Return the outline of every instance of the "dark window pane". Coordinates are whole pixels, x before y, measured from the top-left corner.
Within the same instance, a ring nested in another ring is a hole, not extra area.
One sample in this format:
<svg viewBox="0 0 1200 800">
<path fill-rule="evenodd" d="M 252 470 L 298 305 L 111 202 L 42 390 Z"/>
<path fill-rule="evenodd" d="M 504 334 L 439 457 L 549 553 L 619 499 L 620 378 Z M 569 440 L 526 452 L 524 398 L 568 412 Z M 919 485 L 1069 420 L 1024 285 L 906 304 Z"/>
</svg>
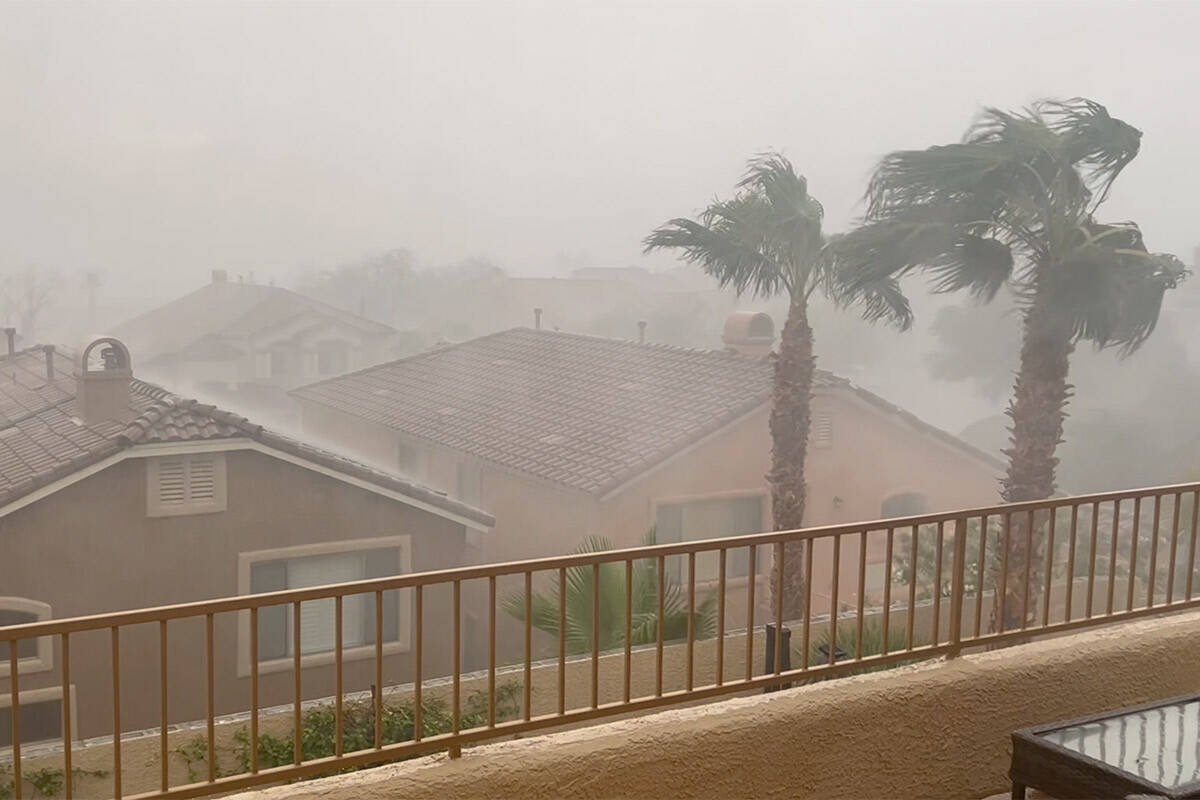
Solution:
<svg viewBox="0 0 1200 800">
<path fill-rule="evenodd" d="M 260 661 L 286 657 L 288 653 L 288 605 L 277 605 L 260 608 L 258 615 L 258 641 Z M 287 573 L 285 560 L 259 562 L 252 565 L 250 590 L 251 594 L 285 590 L 287 586 Z"/>
<path fill-rule="evenodd" d="M 23 704 L 20 708 L 21 743 L 27 743 L 59 738 L 62 734 L 62 705 L 59 699 Z M 6 707 L 0 715 L 0 747 L 12 747 L 11 711 Z"/>
<path fill-rule="evenodd" d="M 928 501 L 924 495 L 917 493 L 903 493 L 890 496 L 883 501 L 881 508 L 881 518 L 890 518 L 922 515 L 928 511 Z"/>
<path fill-rule="evenodd" d="M 365 577 L 369 579 L 394 576 L 401 574 L 400 563 L 400 551 L 394 548 L 367 551 L 364 553 L 365 565 Z M 399 637 L 399 590 L 383 592 L 383 642 L 396 641 Z M 367 622 L 365 634 L 367 643 L 374 644 L 375 638 L 375 606 L 374 595 L 366 595 L 363 600 L 368 604 L 364 616 Z"/>
<path fill-rule="evenodd" d="M 13 609 L 0 609 L 0 627 L 30 623 L 38 620 L 37 615 L 31 612 Z M 37 639 L 32 638 L 19 641 L 17 645 L 18 659 L 37 658 Z M 10 655 L 8 642 L 0 643 L 0 663 L 7 663 Z"/>
</svg>

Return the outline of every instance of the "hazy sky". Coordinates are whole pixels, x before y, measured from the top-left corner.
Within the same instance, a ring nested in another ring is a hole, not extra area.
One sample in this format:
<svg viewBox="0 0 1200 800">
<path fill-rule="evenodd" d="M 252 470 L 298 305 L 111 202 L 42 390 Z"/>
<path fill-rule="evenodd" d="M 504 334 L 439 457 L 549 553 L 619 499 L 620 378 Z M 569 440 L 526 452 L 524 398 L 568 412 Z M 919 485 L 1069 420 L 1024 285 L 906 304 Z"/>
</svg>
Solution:
<svg viewBox="0 0 1200 800">
<path fill-rule="evenodd" d="M 486 254 L 516 273 L 549 274 L 559 253 L 588 253 L 595 265 L 669 266 L 671 256 L 641 257 L 639 239 L 667 217 L 692 213 L 714 194 L 727 192 L 750 154 L 779 147 L 807 174 L 834 231 L 850 223 L 872 163 L 886 151 L 956 139 L 981 105 L 1015 106 L 1039 97 L 1088 95 L 1145 131 L 1142 154 L 1121 180 L 1107 214 L 1141 222 L 1151 248 L 1190 254 L 1200 235 L 1196 211 L 1200 3 L 1184 2 L 609 3 L 519 2 L 484 3 L 4 3 L 0 9 L 0 268 L 37 263 L 63 271 L 102 268 L 114 290 L 137 282 L 156 294 L 202 283 L 211 267 L 278 277 L 300 264 L 327 264 L 386 248 L 409 246 L 426 265 Z"/>
</svg>

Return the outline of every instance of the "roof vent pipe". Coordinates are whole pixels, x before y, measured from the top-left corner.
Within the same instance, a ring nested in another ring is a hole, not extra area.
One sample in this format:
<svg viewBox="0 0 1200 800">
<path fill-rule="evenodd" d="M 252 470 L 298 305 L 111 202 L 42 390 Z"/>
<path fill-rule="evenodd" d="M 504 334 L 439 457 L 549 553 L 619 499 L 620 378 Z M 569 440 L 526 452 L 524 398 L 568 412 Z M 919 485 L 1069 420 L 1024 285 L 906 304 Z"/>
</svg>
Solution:
<svg viewBox="0 0 1200 800">
<path fill-rule="evenodd" d="M 640 345 L 645 343 L 645 334 L 647 325 L 647 321 L 640 321 L 636 324 L 638 325 L 639 335 L 638 340 Z"/>
<path fill-rule="evenodd" d="M 45 359 L 47 380 L 51 382 L 55 381 L 55 369 L 54 365 L 55 345 L 44 345 L 43 348 Z"/>
<path fill-rule="evenodd" d="M 15 354 L 15 341 L 16 329 L 12 327 L 4 327 L 4 332 L 7 338 L 8 356 L 11 357 Z"/>
<path fill-rule="evenodd" d="M 535 324 L 535 329 L 540 331 L 541 327 L 541 320 L 543 309 L 539 307 L 534 308 Z"/>
</svg>

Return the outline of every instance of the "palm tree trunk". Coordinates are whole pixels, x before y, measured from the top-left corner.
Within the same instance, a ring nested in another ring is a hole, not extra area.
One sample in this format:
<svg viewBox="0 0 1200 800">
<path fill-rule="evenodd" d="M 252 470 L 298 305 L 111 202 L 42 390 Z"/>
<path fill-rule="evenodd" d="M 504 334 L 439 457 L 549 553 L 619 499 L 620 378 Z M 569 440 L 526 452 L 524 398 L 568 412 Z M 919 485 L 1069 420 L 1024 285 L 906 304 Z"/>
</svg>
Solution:
<svg viewBox="0 0 1200 800">
<path fill-rule="evenodd" d="M 807 319 L 807 298 L 799 293 L 792 299 L 774 362 L 773 404 L 770 420 L 772 443 L 772 468 L 767 477 L 771 488 L 774 526 L 777 531 L 802 527 L 805 505 L 805 464 L 810 425 L 810 405 L 815 365 L 812 330 Z M 784 620 L 798 619 L 805 611 L 804 562 L 805 546 L 801 541 L 785 545 L 782 581 Z M 772 593 L 779 585 L 779 563 L 774 563 L 772 569 Z"/>
<path fill-rule="evenodd" d="M 1062 440 L 1065 409 L 1072 390 L 1068 383 L 1069 358 L 1074 348 L 1070 324 L 1055 313 L 1055 301 L 1045 284 L 1039 284 L 1032 303 L 1025 313 L 1020 365 L 1008 414 L 1012 421 L 1008 470 L 1002 481 L 1001 496 L 1009 504 L 1049 498 L 1055 492 L 1056 448 Z M 1008 537 L 1001 555 L 1008 555 L 1007 579 L 1003 588 L 1002 629 L 999 625 L 999 608 L 992 608 L 992 630 L 1013 630 L 1034 616 L 1038 593 L 1034 588 L 1041 579 L 1039 568 L 1044 562 L 1044 521 L 1035 516 L 1033 530 L 1029 531 L 1029 515 L 1020 513 L 1012 516 L 1007 527 Z M 1025 582 L 1027 571 L 1034 586 L 1026 591 Z"/>
</svg>

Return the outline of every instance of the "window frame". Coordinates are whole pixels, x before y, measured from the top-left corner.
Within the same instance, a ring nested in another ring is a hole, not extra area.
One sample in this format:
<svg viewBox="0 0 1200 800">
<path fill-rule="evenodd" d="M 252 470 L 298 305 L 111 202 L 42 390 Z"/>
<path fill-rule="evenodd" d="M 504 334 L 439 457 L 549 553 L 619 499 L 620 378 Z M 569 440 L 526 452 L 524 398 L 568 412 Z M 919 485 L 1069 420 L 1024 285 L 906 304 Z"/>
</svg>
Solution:
<svg viewBox="0 0 1200 800">
<path fill-rule="evenodd" d="M 250 596 L 251 571 L 254 564 L 264 561 L 288 560 L 315 556 L 344 554 L 370 550 L 399 549 L 400 574 L 412 573 L 411 535 L 400 535 L 365 539 L 325 542 L 238 553 L 238 596 Z M 382 651 L 385 656 L 411 652 L 412 604 L 411 593 L 398 589 L 397 640 L 383 642 Z M 250 676 L 250 631 L 248 611 L 240 611 L 238 616 L 237 659 L 237 673 L 240 678 Z M 282 658 L 260 659 L 258 667 L 259 675 L 292 669 L 294 654 Z M 377 645 L 371 644 L 342 648 L 342 662 L 373 659 Z M 331 650 L 317 653 L 301 654 L 301 668 L 334 663 L 335 653 Z"/>
<path fill-rule="evenodd" d="M 228 503 L 227 490 L 227 469 L 225 452 L 192 452 L 149 456 L 146 460 L 146 476 L 147 496 L 146 500 L 147 516 L 153 518 L 184 516 L 223 512 L 227 510 Z M 169 460 L 182 460 L 185 465 L 185 474 L 190 476 L 192 461 L 212 459 L 213 463 L 214 498 L 211 502 L 199 503 L 189 498 L 180 506 L 165 506 L 160 503 L 159 478 L 159 470 L 162 463 Z"/>
<path fill-rule="evenodd" d="M 18 658 L 18 674 L 45 672 L 54 669 L 54 649 L 52 636 L 41 636 L 36 639 L 37 656 Z M 52 608 L 50 604 L 24 597 L 14 596 L 1 596 L 0 601 L 0 609 L 30 613 L 35 615 L 35 621 L 52 620 Z M 0 677 L 10 676 L 10 661 L 6 657 L 0 665 Z"/>
<path fill-rule="evenodd" d="M 60 724 L 58 736 L 39 740 L 35 742 L 25 741 L 23 737 L 21 743 L 22 747 L 56 741 L 61 741 L 62 724 L 61 705 L 63 697 L 63 687 L 58 685 L 35 689 L 19 690 L 19 698 L 21 707 L 45 702 L 60 701 Z M 79 731 L 77 717 L 78 713 L 77 690 L 75 683 L 70 683 L 69 688 L 70 712 L 70 722 L 72 731 Z M 11 720 L 11 692 L 5 691 L 0 693 L 0 713 Z M 11 745 L 0 746 L 0 753 L 12 753 Z"/>
<path fill-rule="evenodd" d="M 732 490 L 683 496 L 666 496 L 653 499 L 651 503 L 651 525 L 657 526 L 660 507 L 714 501 L 733 501 L 747 499 L 757 499 L 760 504 L 760 520 L 763 527 L 768 526 L 769 500 L 769 490 L 761 489 Z M 748 563 L 746 575 L 726 576 L 726 586 L 732 586 L 748 583 L 750 579 L 760 579 L 768 570 L 770 558 L 764 558 L 762 546 L 760 547 L 753 570 Z M 709 588 L 718 585 L 719 578 L 711 580 L 697 580 L 695 586 Z M 686 583 L 688 579 L 686 565 L 680 567 L 679 581 Z M 715 541 L 713 540 L 681 540 L 685 542 Z M 764 531 L 753 531 L 743 535 L 749 535 Z M 731 533 L 729 537 L 716 538 L 730 538 L 737 535 Z M 667 544 L 659 539 L 658 544 Z"/>
</svg>

